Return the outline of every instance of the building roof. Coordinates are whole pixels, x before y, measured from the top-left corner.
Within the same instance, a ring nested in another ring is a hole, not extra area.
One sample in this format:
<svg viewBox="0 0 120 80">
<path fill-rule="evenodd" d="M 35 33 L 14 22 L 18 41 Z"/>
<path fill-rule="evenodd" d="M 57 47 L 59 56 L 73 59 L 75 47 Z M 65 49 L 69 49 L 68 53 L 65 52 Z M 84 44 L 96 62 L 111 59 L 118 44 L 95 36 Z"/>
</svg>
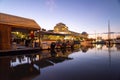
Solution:
<svg viewBox="0 0 120 80">
<path fill-rule="evenodd" d="M 40 34 L 45 35 L 62 35 L 60 36 L 71 35 L 69 34 L 63 34 L 51 32 L 44 31 L 40 31 Z"/>
<path fill-rule="evenodd" d="M 26 18 L 16 16 L 3 13 L 0 13 L 0 24 L 11 25 L 13 27 L 17 28 L 21 28 L 32 29 L 36 30 L 40 29 L 40 27 L 34 20 Z"/>
<path fill-rule="evenodd" d="M 70 31 L 71 34 L 75 36 L 80 36 L 82 34 L 72 31 Z"/>
</svg>

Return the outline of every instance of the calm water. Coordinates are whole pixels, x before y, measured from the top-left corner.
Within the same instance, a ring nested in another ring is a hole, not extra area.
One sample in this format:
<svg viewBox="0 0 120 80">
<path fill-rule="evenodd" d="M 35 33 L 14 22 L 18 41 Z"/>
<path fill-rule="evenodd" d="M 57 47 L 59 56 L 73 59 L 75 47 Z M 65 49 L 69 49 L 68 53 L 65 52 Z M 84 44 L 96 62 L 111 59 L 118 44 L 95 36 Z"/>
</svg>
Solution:
<svg viewBox="0 0 120 80">
<path fill-rule="evenodd" d="M 108 47 L 104 45 L 98 45 L 94 46 L 80 46 L 80 48 L 77 48 L 73 50 L 69 49 L 63 50 L 47 51 L 49 50 L 42 51 L 38 53 L 32 54 L 26 53 L 26 55 L 11 56 L 1 57 L 0 58 L 0 80 L 120 80 L 120 45 L 113 45 L 112 47 Z"/>
</svg>

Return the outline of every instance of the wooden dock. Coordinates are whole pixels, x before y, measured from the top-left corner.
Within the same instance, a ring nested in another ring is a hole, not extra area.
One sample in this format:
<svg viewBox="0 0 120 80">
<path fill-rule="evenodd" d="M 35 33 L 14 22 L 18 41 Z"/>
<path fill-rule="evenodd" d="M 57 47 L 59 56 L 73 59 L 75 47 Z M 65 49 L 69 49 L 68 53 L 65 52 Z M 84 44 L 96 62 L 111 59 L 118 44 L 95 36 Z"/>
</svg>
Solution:
<svg viewBox="0 0 120 80">
<path fill-rule="evenodd" d="M 0 56 L 10 56 L 15 55 L 28 54 L 40 52 L 42 50 L 39 48 L 23 48 L 25 49 L 20 49 L 8 50 L 0 50 Z"/>
</svg>

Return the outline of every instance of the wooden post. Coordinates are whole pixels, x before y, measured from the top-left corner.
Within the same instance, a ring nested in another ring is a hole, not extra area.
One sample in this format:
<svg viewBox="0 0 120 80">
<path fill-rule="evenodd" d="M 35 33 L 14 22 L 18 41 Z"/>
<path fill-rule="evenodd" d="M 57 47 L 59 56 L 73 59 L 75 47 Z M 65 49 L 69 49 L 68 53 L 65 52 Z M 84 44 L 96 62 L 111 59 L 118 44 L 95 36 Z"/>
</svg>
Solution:
<svg viewBox="0 0 120 80">
<path fill-rule="evenodd" d="M 0 24 L 0 50 L 6 50 L 11 49 L 11 27 L 9 26 Z"/>
</svg>

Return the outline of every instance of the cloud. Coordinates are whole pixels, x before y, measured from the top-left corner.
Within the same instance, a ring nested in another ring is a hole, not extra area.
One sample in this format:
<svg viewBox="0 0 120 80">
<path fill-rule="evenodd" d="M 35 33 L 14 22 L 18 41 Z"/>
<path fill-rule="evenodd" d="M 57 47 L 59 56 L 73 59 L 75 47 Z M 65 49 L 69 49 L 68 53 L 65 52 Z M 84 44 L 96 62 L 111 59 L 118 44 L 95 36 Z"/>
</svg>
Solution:
<svg viewBox="0 0 120 80">
<path fill-rule="evenodd" d="M 50 12 L 53 12 L 56 6 L 55 4 L 55 0 L 46 0 L 46 4 Z"/>
</svg>

